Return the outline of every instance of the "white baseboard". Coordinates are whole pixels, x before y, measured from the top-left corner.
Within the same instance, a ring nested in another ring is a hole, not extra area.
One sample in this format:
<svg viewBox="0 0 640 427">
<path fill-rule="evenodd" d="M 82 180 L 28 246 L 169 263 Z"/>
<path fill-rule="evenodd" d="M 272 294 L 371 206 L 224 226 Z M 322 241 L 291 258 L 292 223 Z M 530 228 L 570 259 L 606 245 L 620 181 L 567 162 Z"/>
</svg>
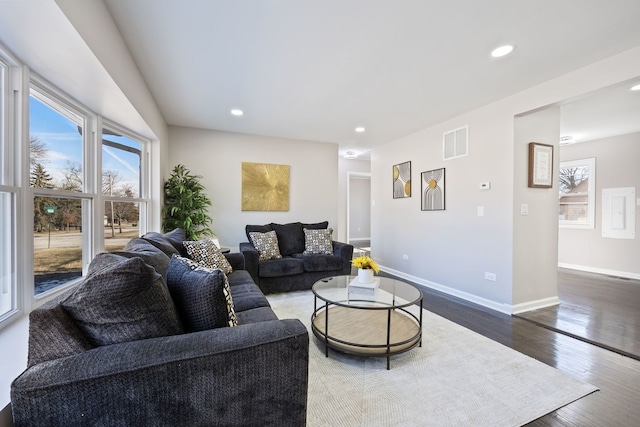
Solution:
<svg viewBox="0 0 640 427">
<path fill-rule="evenodd" d="M 585 266 L 563 263 L 558 263 L 558 267 L 575 270 L 606 275 L 626 278 L 640 280 L 640 274 L 638 273 L 627 272 L 600 268 Z"/>
<path fill-rule="evenodd" d="M 412 282 L 465 300 L 482 306 L 498 312 L 510 315 L 513 314 L 513 306 L 509 304 L 500 303 L 490 300 L 462 291 L 440 284 L 433 282 L 395 270 L 384 266 L 380 266 L 381 270 Z"/>
<path fill-rule="evenodd" d="M 518 314 L 533 310 L 552 306 L 561 304 L 558 297 L 550 297 L 548 298 L 542 299 L 519 304 L 512 306 L 512 314 Z"/>
<path fill-rule="evenodd" d="M 365 241 L 369 240 L 370 242 L 371 238 L 369 237 L 359 237 L 355 238 L 348 238 L 348 240 L 349 242 L 354 241 Z"/>
</svg>

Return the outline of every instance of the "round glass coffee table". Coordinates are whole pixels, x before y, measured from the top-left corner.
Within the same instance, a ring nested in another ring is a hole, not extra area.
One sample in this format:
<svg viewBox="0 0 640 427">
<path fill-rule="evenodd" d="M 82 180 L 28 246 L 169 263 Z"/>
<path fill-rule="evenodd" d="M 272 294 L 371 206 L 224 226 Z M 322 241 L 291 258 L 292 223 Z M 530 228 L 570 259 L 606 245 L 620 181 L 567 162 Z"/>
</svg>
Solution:
<svg viewBox="0 0 640 427">
<path fill-rule="evenodd" d="M 314 294 L 314 309 L 311 319 L 313 334 L 325 344 L 325 354 L 328 358 L 329 348 L 350 354 L 365 356 L 387 356 L 387 369 L 390 369 L 390 356 L 407 351 L 422 344 L 422 292 L 416 287 L 403 281 L 384 277 L 375 277 L 375 285 L 362 285 L 357 283 L 357 276 L 334 276 L 319 280 L 311 287 Z M 419 315 L 412 313 L 407 308 L 419 304 Z"/>
</svg>

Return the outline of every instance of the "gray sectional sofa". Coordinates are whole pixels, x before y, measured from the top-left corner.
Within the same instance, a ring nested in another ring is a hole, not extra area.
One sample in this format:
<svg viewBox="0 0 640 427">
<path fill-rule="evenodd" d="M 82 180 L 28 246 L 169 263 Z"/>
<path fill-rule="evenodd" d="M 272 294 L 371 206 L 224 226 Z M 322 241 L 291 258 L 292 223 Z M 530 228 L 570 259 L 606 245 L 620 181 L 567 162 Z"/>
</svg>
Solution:
<svg viewBox="0 0 640 427">
<path fill-rule="evenodd" d="M 248 241 L 239 243 L 239 249 L 245 259 L 245 268 L 262 291 L 267 294 L 274 293 L 310 289 L 315 282 L 325 277 L 350 274 L 353 251 L 353 246 L 342 242 L 331 241 L 329 249 L 323 253 L 308 253 L 308 243 L 305 239 L 308 230 L 327 230 L 329 235 L 333 232 L 328 227 L 328 221 L 309 224 L 298 222 L 286 224 L 247 225 L 245 229 Z M 269 259 L 261 259 L 260 252 L 252 241 L 252 233 L 265 234 L 273 231 L 277 237 L 277 242 L 279 254 Z"/>
<path fill-rule="evenodd" d="M 122 252 L 96 255 L 82 284 L 30 312 L 28 367 L 13 383 L 11 389 L 12 408 L 15 426 L 64 426 L 87 425 L 124 426 L 208 426 L 212 425 L 239 426 L 263 425 L 300 426 L 306 424 L 309 337 L 305 326 L 297 319 L 278 320 L 265 297 L 244 268 L 244 257 L 239 252 L 225 255 L 233 270 L 228 275 L 228 288 L 223 272 L 194 270 L 184 265 L 183 231 L 175 230 L 168 234 L 152 233 L 131 241 Z M 230 289 L 237 326 L 228 327 L 231 317 L 220 289 Z"/>
</svg>

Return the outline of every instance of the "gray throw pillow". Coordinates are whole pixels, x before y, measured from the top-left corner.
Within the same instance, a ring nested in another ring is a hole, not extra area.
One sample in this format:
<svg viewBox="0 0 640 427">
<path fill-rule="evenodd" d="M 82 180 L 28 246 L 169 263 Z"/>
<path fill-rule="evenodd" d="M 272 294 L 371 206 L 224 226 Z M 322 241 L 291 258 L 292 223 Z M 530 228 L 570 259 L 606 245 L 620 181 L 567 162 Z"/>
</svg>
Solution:
<svg viewBox="0 0 640 427">
<path fill-rule="evenodd" d="M 99 346 L 184 333 L 167 287 L 160 274 L 138 257 L 126 258 L 112 254 L 98 254 L 91 263 L 88 274 L 82 283 L 71 294 L 61 301 L 61 305 L 70 315 L 93 344 Z"/>
<path fill-rule="evenodd" d="M 180 253 L 166 237 L 162 234 L 155 232 L 149 232 L 144 235 L 141 238 L 149 242 L 164 253 L 170 258 L 172 255 L 177 254 L 179 255 Z"/>
<path fill-rule="evenodd" d="M 173 256 L 170 263 L 167 278 L 168 288 L 175 303 L 183 325 L 187 331 L 194 332 L 229 326 L 237 326 L 237 322 L 228 281 L 225 274 L 221 270 L 202 267 L 190 259 L 178 256 Z"/>
</svg>

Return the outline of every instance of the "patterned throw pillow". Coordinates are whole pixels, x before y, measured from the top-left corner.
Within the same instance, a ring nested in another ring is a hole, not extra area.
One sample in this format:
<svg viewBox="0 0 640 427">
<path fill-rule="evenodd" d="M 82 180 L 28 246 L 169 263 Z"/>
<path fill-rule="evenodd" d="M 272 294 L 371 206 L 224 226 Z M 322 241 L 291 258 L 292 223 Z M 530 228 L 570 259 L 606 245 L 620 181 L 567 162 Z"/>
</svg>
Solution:
<svg viewBox="0 0 640 427">
<path fill-rule="evenodd" d="M 274 231 L 270 231 L 265 233 L 255 232 L 249 232 L 251 242 L 259 254 L 259 261 L 263 261 L 282 258 L 279 248 L 276 232 Z"/>
<path fill-rule="evenodd" d="M 222 326 L 218 324 L 217 314 L 220 310 L 219 305 L 227 306 L 224 321 L 225 326 L 234 326 L 238 325 L 233 301 L 227 276 L 221 270 L 207 268 L 188 258 L 175 255 L 171 258 L 170 269 L 167 280 L 170 292 L 180 310 L 185 325 L 192 331 L 205 330 Z M 221 272 L 223 280 L 221 289 L 216 287 L 215 281 L 214 272 Z M 192 274 L 186 274 L 179 266 L 185 266 Z"/>
<path fill-rule="evenodd" d="M 333 230 L 331 229 L 308 229 L 304 228 L 305 238 L 305 250 L 302 254 L 333 254 L 332 237 L 331 237 Z"/>
<path fill-rule="evenodd" d="M 183 244 L 186 249 L 188 256 L 204 267 L 221 270 L 226 274 L 230 274 L 233 270 L 231 265 L 212 239 L 207 238 L 199 241 L 184 241 Z"/>
</svg>

